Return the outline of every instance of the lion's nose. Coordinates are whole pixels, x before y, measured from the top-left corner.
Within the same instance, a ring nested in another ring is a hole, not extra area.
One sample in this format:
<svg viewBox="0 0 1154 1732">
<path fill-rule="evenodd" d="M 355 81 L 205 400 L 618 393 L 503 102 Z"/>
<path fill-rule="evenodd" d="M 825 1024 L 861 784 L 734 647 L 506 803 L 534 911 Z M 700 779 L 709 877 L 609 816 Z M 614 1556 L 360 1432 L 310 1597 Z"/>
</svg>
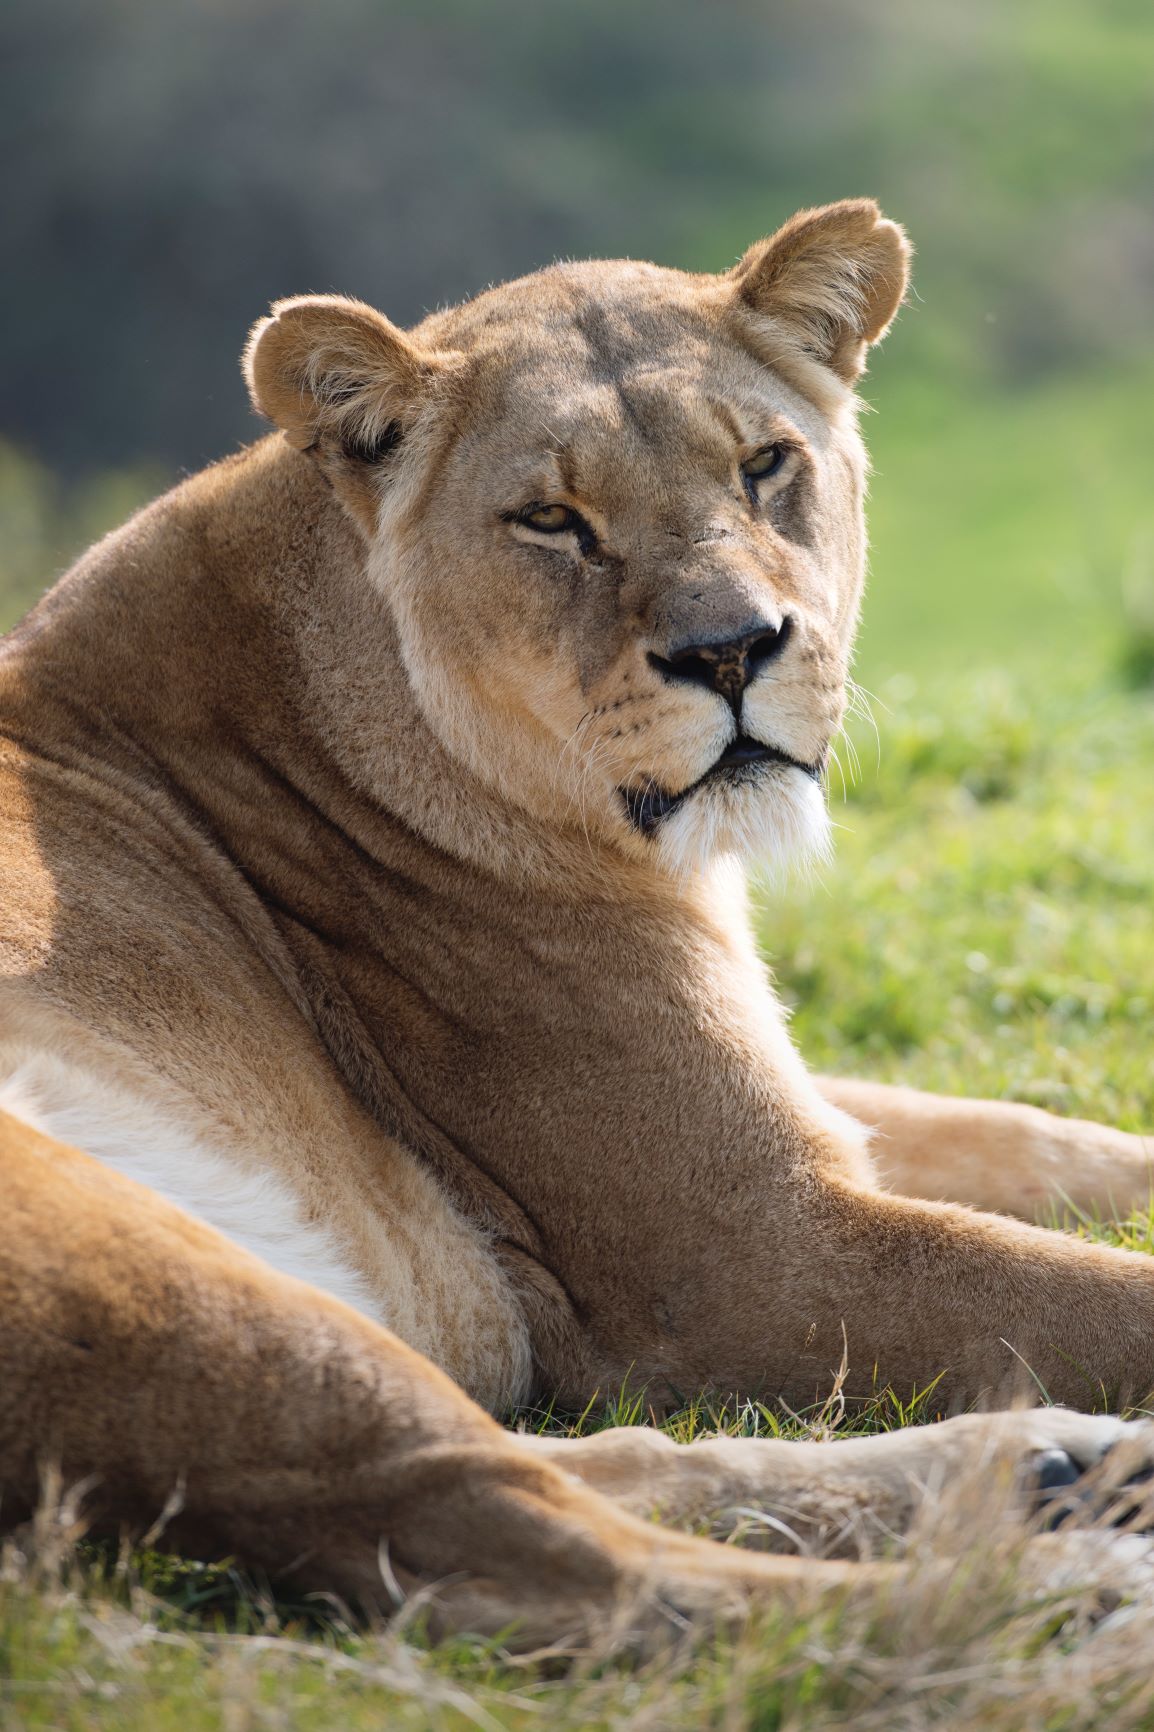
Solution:
<svg viewBox="0 0 1154 1732">
<path fill-rule="evenodd" d="M 722 695 L 736 711 L 744 692 L 761 668 L 781 654 L 789 636 L 792 621 L 786 616 L 776 623 L 763 618 L 750 621 L 738 635 L 704 641 L 685 642 L 671 647 L 666 655 L 650 654 L 650 663 L 668 679 L 697 684 Z"/>
</svg>

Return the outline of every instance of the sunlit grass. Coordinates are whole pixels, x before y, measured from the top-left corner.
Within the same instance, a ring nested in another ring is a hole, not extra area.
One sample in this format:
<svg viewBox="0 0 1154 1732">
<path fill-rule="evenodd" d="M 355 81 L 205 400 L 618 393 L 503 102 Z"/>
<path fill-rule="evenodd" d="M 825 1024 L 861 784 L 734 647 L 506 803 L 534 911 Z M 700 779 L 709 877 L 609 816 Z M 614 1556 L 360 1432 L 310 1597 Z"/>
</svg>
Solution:
<svg viewBox="0 0 1154 1732">
<path fill-rule="evenodd" d="M 1154 898 L 1154 806 L 1147 794 L 1154 762 L 1154 702 L 1100 686 L 1022 689 L 1005 674 L 939 682 L 924 694 L 892 681 L 888 714 L 879 713 L 883 745 L 880 771 L 863 748 L 864 782 L 832 810 L 840 825 L 837 858 L 821 886 L 762 902 L 760 931 L 804 1054 L 814 1065 L 953 1092 L 1017 1097 L 1076 1116 L 1099 1117 L 1138 1130 L 1154 1122 L 1154 1079 L 1149 1062 L 1149 1027 L 1154 1008 L 1150 911 Z"/>
</svg>

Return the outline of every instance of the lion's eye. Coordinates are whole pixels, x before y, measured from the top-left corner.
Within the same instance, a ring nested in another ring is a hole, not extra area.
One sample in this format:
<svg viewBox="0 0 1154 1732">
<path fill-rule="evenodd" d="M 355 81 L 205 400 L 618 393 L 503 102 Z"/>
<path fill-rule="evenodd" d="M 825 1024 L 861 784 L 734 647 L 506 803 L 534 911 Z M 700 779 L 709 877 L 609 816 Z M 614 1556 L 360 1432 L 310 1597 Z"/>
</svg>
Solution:
<svg viewBox="0 0 1154 1732">
<path fill-rule="evenodd" d="M 578 551 L 583 558 L 591 556 L 597 547 L 597 539 L 594 531 L 584 517 L 577 511 L 558 503 L 529 505 L 500 514 L 505 522 L 521 526 L 549 536 L 572 535 L 576 540 Z"/>
<path fill-rule="evenodd" d="M 782 467 L 786 457 L 786 448 L 779 444 L 771 444 L 757 451 L 742 463 L 741 472 L 747 482 L 755 482 L 770 477 Z"/>
<path fill-rule="evenodd" d="M 547 504 L 534 507 L 520 515 L 519 520 L 525 525 L 540 532 L 551 534 L 566 532 L 576 532 L 581 528 L 582 521 L 574 511 L 560 504 Z"/>
</svg>

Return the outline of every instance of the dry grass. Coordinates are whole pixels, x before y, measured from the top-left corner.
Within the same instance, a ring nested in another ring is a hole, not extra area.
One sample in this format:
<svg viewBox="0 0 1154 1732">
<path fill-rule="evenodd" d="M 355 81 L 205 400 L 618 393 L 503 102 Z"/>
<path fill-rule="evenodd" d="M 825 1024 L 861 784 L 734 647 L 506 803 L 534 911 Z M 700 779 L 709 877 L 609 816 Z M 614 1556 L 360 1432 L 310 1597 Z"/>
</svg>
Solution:
<svg viewBox="0 0 1154 1732">
<path fill-rule="evenodd" d="M 859 1732 L 929 1728 L 1139 1728 L 1154 1725 L 1154 1678 L 1145 1656 L 1154 1644 L 1154 1546 L 1138 1536 L 1101 1525 L 1049 1534 L 1030 1531 L 1011 1513 L 1009 1476 L 986 1465 L 927 1505 L 896 1578 L 883 1594 L 802 1615 L 761 1617 L 735 1638 L 686 1644 L 637 1662 L 588 1653 L 561 1670 L 548 1656 L 511 1661 L 496 1643 L 424 1644 L 416 1618 L 387 1630 L 355 1631 L 331 1605 L 279 1606 L 233 1573 L 167 1565 L 155 1556 L 78 1551 L 70 1522 L 45 1515 L 24 1545 L 9 1542 L 0 1561 L 0 1726 L 145 1732 L 268 1729 L 401 1727 L 706 1728 L 854 1727 Z"/>
</svg>

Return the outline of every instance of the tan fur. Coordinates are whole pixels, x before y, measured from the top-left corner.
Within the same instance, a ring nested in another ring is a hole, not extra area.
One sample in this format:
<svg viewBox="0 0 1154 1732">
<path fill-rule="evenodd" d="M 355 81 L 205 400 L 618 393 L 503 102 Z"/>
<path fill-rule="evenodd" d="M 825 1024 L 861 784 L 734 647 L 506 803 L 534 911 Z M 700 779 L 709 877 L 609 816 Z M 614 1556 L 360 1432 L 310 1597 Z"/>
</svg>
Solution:
<svg viewBox="0 0 1154 1732">
<path fill-rule="evenodd" d="M 840 1569 L 749 1558 L 653 1529 L 608 1502 L 685 1521 L 756 1503 L 827 1539 L 849 1507 L 900 1528 L 927 1480 L 998 1441 L 1019 1459 L 1051 1444 L 1089 1467 L 1122 1435 L 1116 1422 L 1069 1414 L 960 1421 L 866 1447 L 735 1445 L 678 1451 L 635 1432 L 596 1446 L 510 1439 L 478 1409 L 546 1395 L 580 1405 L 628 1377 L 658 1405 L 705 1386 L 804 1403 L 823 1391 L 848 1341 L 848 1392 L 939 1383 L 943 1404 L 1007 1400 L 1028 1365 L 1053 1394 L 1076 1403 L 1154 1386 L 1154 1265 L 955 1203 L 1030 1213 L 1042 1194 L 1022 1148 L 1052 1191 L 1077 1189 L 1078 1161 L 1119 1205 L 1146 1189 L 1141 1141 L 1003 1109 L 812 1081 L 793 1049 L 751 941 L 738 856 L 752 850 L 786 861 L 826 840 L 817 776 L 839 721 L 863 575 L 863 458 L 850 387 L 902 299 L 908 247 L 868 200 L 801 215 L 718 279 L 623 262 L 557 266 L 400 332 L 372 309 L 331 296 L 280 302 L 252 334 L 245 367 L 255 401 L 282 431 L 182 485 L 91 551 L 7 641 L 0 662 L 0 1101 L 30 1122 L 74 1126 L 62 1140 L 0 1118 L 9 1209 L 1 1242 L 4 1513 L 32 1501 L 43 1461 L 94 1479 L 97 1514 L 146 1526 L 179 1482 L 184 1511 L 173 1534 L 368 1599 L 453 1576 L 440 1601 L 448 1623 L 551 1638 L 608 1625 L 625 1596 L 650 1628 L 660 1608 L 727 1616 L 752 1596 L 867 1579 Z M 340 1258 L 363 1316 L 250 1256 L 153 1193 L 188 1202 L 197 1172 L 226 1188 L 258 1179 L 319 1260 Z M 153 1130 L 164 1181 L 145 1191 L 93 1160 Z M 746 643 L 723 666 L 752 674 L 736 698 L 703 685 L 697 647 Z M 698 785 L 738 734 L 780 755 Z M 578 527 L 551 536 L 525 520 L 543 502 L 580 514 Z M 773 445 L 782 463 L 751 495 L 740 465 Z M 877 1155 L 907 1196 L 885 1194 L 862 1122 L 881 1126 Z"/>
</svg>

